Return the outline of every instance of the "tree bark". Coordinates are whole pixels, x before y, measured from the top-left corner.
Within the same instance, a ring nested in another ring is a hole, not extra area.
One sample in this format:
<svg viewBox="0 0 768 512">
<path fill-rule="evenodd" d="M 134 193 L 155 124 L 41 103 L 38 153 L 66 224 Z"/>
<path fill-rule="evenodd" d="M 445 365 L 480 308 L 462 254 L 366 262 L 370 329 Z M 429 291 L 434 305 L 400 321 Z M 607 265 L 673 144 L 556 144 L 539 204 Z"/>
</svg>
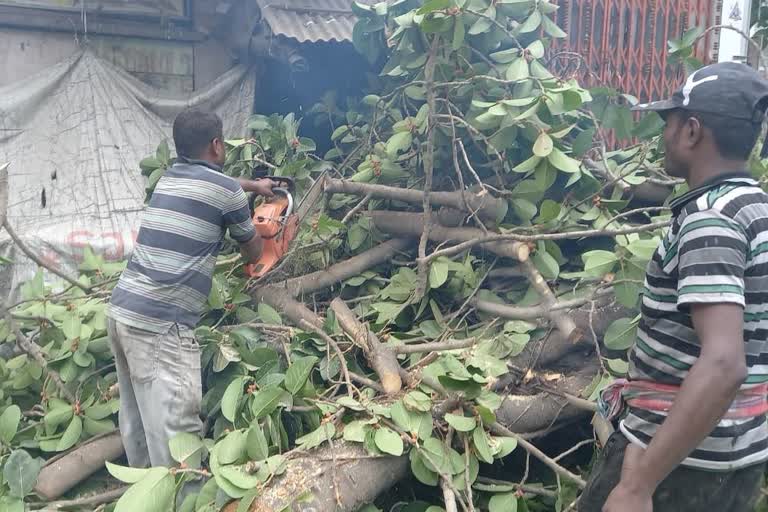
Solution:
<svg viewBox="0 0 768 512">
<path fill-rule="evenodd" d="M 503 201 L 483 192 L 477 193 L 466 191 L 454 191 L 450 192 L 438 191 L 431 191 L 429 195 L 429 201 L 432 205 L 447 207 L 467 213 L 475 213 L 484 220 L 495 221 L 500 213 L 504 211 Z M 363 196 L 370 195 L 375 198 L 392 200 L 417 205 L 422 205 L 424 194 L 423 190 L 408 189 L 375 184 L 360 183 L 336 179 L 326 181 L 325 192 L 330 193 L 339 193 Z"/>
<path fill-rule="evenodd" d="M 391 395 L 398 393 L 402 387 L 402 380 L 399 374 L 400 366 L 395 354 L 389 347 L 382 344 L 376 335 L 360 322 L 342 299 L 336 298 L 331 302 L 330 306 L 340 326 L 355 342 L 363 350 L 370 365 L 378 375 L 385 393 Z"/>
<path fill-rule="evenodd" d="M 404 250 L 412 243 L 408 240 L 402 239 L 394 239 L 382 243 L 358 255 L 333 265 L 327 269 L 321 270 L 305 275 L 289 279 L 283 282 L 271 285 L 266 288 L 283 288 L 293 297 L 316 292 L 355 276 L 377 265 L 387 262 L 397 253 Z"/>
<path fill-rule="evenodd" d="M 361 445 L 337 441 L 333 447 L 328 446 L 308 453 L 304 457 L 291 460 L 284 474 L 274 479 L 269 486 L 255 501 L 250 508 L 250 512 L 273 512 L 285 510 L 293 512 L 352 512 L 371 502 L 380 494 L 390 488 L 407 475 L 409 465 L 407 457 L 371 457 Z M 237 511 L 238 501 L 225 506 L 222 512 L 233 512 Z"/>
<path fill-rule="evenodd" d="M 398 237 L 419 237 L 423 231 L 423 217 L 420 213 L 384 211 L 372 211 L 370 215 L 376 227 L 382 231 Z M 484 237 L 485 233 L 481 229 L 468 227 L 450 228 L 436 224 L 431 226 L 429 234 L 430 240 L 440 242 L 456 241 L 461 242 Z M 513 241 L 502 241 L 500 242 L 491 242 L 480 244 L 483 248 L 501 256 L 523 261 L 528 260 L 529 250 L 526 244 Z"/>
<path fill-rule="evenodd" d="M 105 462 L 115 460 L 122 456 L 124 452 L 119 430 L 109 434 L 91 439 L 58 458 L 54 459 L 41 469 L 34 491 L 47 500 L 55 500 L 99 470 L 103 469 Z"/>
</svg>

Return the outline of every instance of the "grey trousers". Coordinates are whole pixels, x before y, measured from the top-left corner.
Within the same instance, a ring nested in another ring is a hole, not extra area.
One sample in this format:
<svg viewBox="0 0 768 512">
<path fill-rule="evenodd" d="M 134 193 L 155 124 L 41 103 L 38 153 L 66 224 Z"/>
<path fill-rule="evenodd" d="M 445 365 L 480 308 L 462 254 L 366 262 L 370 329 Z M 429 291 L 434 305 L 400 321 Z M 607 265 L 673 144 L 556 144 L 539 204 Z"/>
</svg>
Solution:
<svg viewBox="0 0 768 512">
<path fill-rule="evenodd" d="M 115 360 L 120 396 L 119 428 L 130 467 L 167 466 L 177 465 L 170 455 L 168 442 L 176 433 L 185 432 L 201 435 L 202 423 L 200 416 L 202 399 L 201 366 L 200 349 L 192 331 L 183 327 L 174 326 L 167 333 L 157 334 L 132 327 L 110 319 L 108 326 L 108 332 Z"/>
</svg>

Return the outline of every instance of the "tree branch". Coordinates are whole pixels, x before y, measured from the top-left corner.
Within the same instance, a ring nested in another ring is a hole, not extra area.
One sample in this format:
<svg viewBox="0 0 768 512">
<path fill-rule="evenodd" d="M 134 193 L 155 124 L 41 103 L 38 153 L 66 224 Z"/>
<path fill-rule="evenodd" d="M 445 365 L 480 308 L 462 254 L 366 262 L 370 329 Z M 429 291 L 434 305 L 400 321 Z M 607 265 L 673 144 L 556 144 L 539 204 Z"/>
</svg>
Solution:
<svg viewBox="0 0 768 512">
<path fill-rule="evenodd" d="M 4 227 L 13 241 L 22 251 L 27 257 L 41 267 L 64 280 L 73 286 L 77 287 L 87 293 L 91 292 L 91 287 L 84 285 L 51 265 L 47 263 L 29 249 L 18 236 L 12 228 L 6 216 L 3 225 Z"/>
</svg>

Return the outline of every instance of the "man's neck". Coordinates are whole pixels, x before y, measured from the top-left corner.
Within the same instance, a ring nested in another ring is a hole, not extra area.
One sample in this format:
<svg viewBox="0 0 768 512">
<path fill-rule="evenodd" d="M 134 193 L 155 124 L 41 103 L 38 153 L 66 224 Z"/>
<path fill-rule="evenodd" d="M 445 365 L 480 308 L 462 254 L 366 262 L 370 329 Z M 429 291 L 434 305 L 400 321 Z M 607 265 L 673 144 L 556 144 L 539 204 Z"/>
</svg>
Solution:
<svg viewBox="0 0 768 512">
<path fill-rule="evenodd" d="M 690 189 L 694 189 L 722 175 L 732 174 L 745 171 L 747 167 L 747 161 L 742 161 L 726 160 L 720 159 L 719 161 L 699 166 L 691 166 L 695 171 L 688 176 L 686 180 Z"/>
</svg>

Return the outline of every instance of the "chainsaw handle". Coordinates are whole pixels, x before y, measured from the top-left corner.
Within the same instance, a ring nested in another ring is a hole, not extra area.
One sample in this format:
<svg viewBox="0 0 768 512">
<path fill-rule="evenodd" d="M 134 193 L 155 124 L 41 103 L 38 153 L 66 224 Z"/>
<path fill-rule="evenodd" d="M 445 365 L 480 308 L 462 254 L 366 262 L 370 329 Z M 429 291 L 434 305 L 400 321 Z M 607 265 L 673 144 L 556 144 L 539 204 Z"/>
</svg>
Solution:
<svg viewBox="0 0 768 512">
<path fill-rule="evenodd" d="M 293 212 L 294 208 L 294 201 L 292 193 L 287 189 L 279 187 L 272 188 L 273 193 L 278 194 L 284 195 L 287 199 L 288 203 L 284 216 L 286 217 L 290 216 Z"/>
<path fill-rule="evenodd" d="M 282 185 L 280 188 L 285 189 L 292 195 L 295 191 L 295 182 L 293 178 L 285 176 L 265 176 L 265 178 L 277 183 L 277 184 Z M 275 189 L 273 187 L 273 192 Z"/>
</svg>

